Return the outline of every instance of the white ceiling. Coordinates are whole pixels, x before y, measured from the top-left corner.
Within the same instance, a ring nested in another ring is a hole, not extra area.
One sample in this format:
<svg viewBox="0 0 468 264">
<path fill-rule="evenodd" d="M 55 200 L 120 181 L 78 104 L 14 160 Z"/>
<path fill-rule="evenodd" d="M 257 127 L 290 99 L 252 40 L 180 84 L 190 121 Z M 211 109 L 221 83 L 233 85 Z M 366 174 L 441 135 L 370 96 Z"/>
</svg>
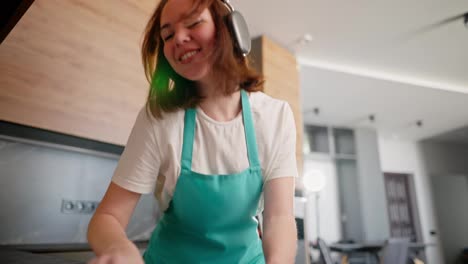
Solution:
<svg viewBox="0 0 468 264">
<path fill-rule="evenodd" d="M 449 17 L 468 12 L 468 0 L 401 0 L 385 1 L 365 0 L 343 1 L 295 0 L 283 1 L 275 0 L 233 0 L 232 4 L 246 17 L 252 36 L 265 35 L 295 53 L 301 66 L 303 101 L 305 110 L 318 106 L 322 109 L 320 117 L 305 111 L 304 120 L 309 123 L 319 122 L 336 125 L 359 126 L 369 124 L 355 121 L 375 113 L 377 122 L 370 124 L 384 134 L 416 140 L 426 138 L 468 125 L 468 29 L 464 27 L 462 20 L 422 34 L 411 34 L 416 30 Z M 313 40 L 303 46 L 297 42 L 305 34 L 312 34 Z M 422 118 L 424 126 L 414 130 L 411 124 Z"/>
<path fill-rule="evenodd" d="M 468 94 L 434 89 L 371 78 L 310 67 L 301 67 L 301 84 L 310 86 L 303 87 L 302 93 L 303 97 L 304 119 L 306 123 L 325 124 L 348 127 L 372 127 L 378 129 L 383 135 L 405 139 L 418 140 L 438 135 L 450 130 L 468 125 Z M 312 110 L 317 107 L 321 110 L 318 116 Z M 375 116 L 375 121 L 371 122 L 368 118 L 371 114 Z M 416 125 L 417 120 L 422 120 L 422 128 Z"/>
</svg>

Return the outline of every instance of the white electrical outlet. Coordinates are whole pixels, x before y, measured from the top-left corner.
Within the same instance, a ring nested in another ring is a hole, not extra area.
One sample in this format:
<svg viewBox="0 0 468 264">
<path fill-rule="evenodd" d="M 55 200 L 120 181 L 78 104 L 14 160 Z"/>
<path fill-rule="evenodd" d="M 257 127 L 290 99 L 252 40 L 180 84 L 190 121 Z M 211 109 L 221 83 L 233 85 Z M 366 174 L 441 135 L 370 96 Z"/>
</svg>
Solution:
<svg viewBox="0 0 468 264">
<path fill-rule="evenodd" d="M 93 214 L 96 209 L 99 203 L 98 201 L 92 201 L 76 200 L 72 200 L 62 199 L 61 210 L 62 213 L 71 214 Z"/>
</svg>

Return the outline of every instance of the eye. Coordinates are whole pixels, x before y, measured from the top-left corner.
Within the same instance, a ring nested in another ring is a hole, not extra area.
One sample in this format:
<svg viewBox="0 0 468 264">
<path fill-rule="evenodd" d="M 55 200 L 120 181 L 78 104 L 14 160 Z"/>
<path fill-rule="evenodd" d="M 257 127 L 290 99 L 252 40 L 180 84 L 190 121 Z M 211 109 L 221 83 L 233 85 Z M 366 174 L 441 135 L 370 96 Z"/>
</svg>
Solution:
<svg viewBox="0 0 468 264">
<path fill-rule="evenodd" d="M 173 36 L 175 34 L 172 33 L 167 35 L 163 37 L 162 37 L 164 41 L 166 41 L 170 40 Z"/>
<path fill-rule="evenodd" d="M 188 27 L 189 29 L 190 27 L 190 29 L 195 27 L 201 23 L 203 21 L 200 19 L 196 21 L 189 24 Z"/>
</svg>

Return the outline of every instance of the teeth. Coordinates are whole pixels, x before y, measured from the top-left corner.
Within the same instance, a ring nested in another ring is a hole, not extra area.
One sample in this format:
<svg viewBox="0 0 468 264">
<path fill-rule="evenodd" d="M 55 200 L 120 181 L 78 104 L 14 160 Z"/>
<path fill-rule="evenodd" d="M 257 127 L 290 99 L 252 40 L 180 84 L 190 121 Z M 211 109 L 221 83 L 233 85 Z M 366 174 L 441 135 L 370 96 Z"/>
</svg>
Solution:
<svg viewBox="0 0 468 264">
<path fill-rule="evenodd" d="M 186 60 L 191 57 L 195 55 L 195 54 L 199 52 L 195 50 L 196 51 L 192 51 L 184 54 L 179 60 L 182 61 Z"/>
</svg>

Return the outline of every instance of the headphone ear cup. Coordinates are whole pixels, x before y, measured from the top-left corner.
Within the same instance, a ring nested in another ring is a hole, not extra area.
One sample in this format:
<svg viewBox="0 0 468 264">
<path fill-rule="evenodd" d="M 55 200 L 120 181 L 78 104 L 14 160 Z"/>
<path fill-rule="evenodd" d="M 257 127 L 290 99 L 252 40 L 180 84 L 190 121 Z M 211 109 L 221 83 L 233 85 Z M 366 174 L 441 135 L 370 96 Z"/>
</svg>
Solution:
<svg viewBox="0 0 468 264">
<path fill-rule="evenodd" d="M 227 15 L 226 20 L 228 26 L 231 32 L 232 37 L 235 43 L 235 45 L 244 56 L 248 55 L 251 49 L 251 41 L 249 32 L 246 21 L 239 11 L 234 11 Z"/>
</svg>

